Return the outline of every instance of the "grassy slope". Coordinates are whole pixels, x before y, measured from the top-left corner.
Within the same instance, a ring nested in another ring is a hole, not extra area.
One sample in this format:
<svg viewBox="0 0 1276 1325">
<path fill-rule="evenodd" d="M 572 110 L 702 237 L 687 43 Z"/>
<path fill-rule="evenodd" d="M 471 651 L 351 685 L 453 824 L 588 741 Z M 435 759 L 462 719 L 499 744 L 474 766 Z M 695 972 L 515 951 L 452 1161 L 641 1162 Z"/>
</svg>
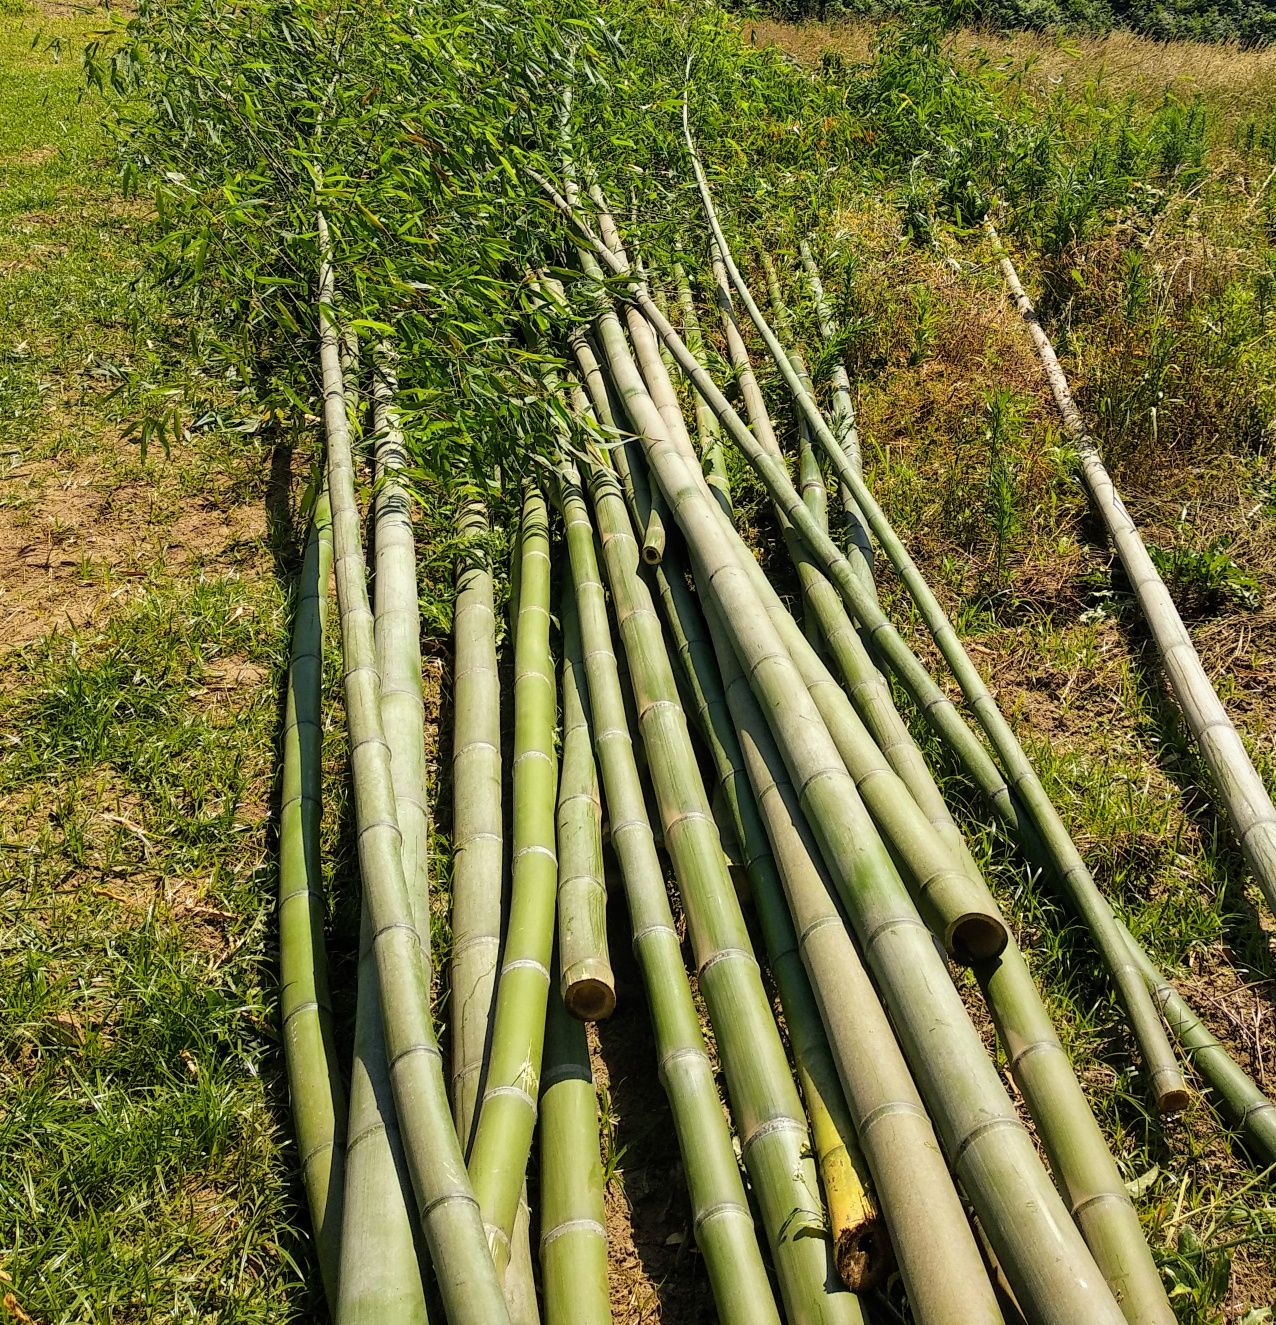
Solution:
<svg viewBox="0 0 1276 1325">
<path fill-rule="evenodd" d="M 286 599 L 270 550 L 287 518 L 287 456 L 213 425 L 145 463 L 121 432 L 144 386 L 111 399 L 116 367 L 155 368 L 129 334 L 143 210 L 116 197 L 95 102 L 79 102 L 79 51 L 94 22 L 52 13 L 0 19 L 0 431 L 0 775 L 0 1267 L 0 1319 L 118 1323 L 158 1319 L 280 1322 L 309 1312 L 296 1264 L 305 1262 L 275 1044 L 271 821 L 278 684 L 286 651 Z M 169 378 L 181 358 L 157 342 Z"/>
</svg>

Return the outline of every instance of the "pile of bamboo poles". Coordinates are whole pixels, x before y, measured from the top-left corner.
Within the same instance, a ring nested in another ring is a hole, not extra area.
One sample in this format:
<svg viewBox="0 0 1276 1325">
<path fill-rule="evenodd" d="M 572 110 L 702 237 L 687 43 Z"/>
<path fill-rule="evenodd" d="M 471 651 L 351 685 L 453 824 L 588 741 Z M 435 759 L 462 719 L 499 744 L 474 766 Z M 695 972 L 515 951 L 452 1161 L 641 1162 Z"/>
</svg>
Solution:
<svg viewBox="0 0 1276 1325">
<path fill-rule="evenodd" d="M 431 1007 L 429 841 L 415 552 L 390 356 L 379 349 L 370 374 L 375 569 L 369 577 L 356 486 L 359 363 L 343 352 L 325 229 L 318 295 L 328 452 L 300 584 L 286 717 L 280 914 L 285 1042 L 301 1160 L 326 1295 L 336 1321 L 607 1322 L 611 1316 L 600 1122 L 587 1027 L 616 1007 L 608 932 L 628 936 L 650 1020 L 650 1056 L 666 1094 L 696 1242 L 722 1322 L 851 1322 L 894 1319 L 900 1291 L 917 1322 L 1172 1323 L 1174 1316 L 1129 1195 L 1011 931 L 893 694 L 892 679 L 987 802 L 1009 838 L 1074 907 L 1111 979 L 1139 1050 L 1148 1097 L 1164 1113 L 1183 1108 L 1188 1091 L 1167 1031 L 1228 1109 L 1257 1160 L 1276 1162 L 1276 1111 L 1155 969 L 1104 898 L 991 694 L 864 479 L 848 378 L 835 371 L 826 418 L 788 311 L 793 290 L 813 300 L 823 339 L 836 337 L 811 249 L 792 270 L 764 261 L 773 319 L 765 317 L 733 256 L 688 131 L 688 150 L 706 213 L 704 283 L 679 266 L 664 274 L 674 298 L 657 293 L 597 189 L 544 186 L 568 227 L 590 316 L 573 325 L 562 284 L 530 276 L 529 307 L 551 311 L 566 371 L 544 370 L 544 389 L 560 398 L 554 462 L 522 485 L 509 574 L 508 685 L 503 685 L 489 511 L 477 482 L 461 502 L 454 613 L 451 947 L 441 1028 Z M 319 850 L 320 685 L 327 578 L 335 564 L 363 918 L 350 1090 L 336 1052 L 324 966 Z M 733 446 L 768 492 L 804 610 L 799 623 L 736 528 L 726 448 Z M 976 717 L 974 729 L 880 607 L 872 576 L 880 558 L 895 566 Z M 1045 1158 L 1038 1152 L 953 979 L 959 965 L 972 969 Z M 748 342 L 763 344 L 786 395 L 767 400 Z M 708 340 L 722 345 L 742 414 L 705 364 Z M 840 489 L 844 544 L 830 525 L 828 474 Z"/>
</svg>

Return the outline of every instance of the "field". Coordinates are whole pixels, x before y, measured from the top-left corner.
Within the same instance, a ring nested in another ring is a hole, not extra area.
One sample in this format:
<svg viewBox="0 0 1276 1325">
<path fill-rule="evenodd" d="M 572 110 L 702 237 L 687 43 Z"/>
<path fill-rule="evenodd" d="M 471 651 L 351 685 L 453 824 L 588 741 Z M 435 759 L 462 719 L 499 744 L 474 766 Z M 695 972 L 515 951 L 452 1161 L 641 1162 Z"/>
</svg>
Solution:
<svg viewBox="0 0 1276 1325">
<path fill-rule="evenodd" d="M 293 1130 L 279 1023 L 279 755 L 296 583 L 324 432 L 305 307 L 311 275 L 277 259 L 294 231 L 258 222 L 245 198 L 268 194 L 292 168 L 253 161 L 225 189 L 215 221 L 155 189 L 162 125 L 141 155 L 118 136 L 114 95 L 85 87 L 81 50 L 116 29 L 109 15 L 45 5 L 0 16 L 0 634 L 0 1323 L 326 1320 Z M 1276 53 L 1133 37 L 947 34 L 935 49 L 975 81 L 945 81 L 920 54 L 884 55 L 869 24 L 792 24 L 747 22 L 739 49 L 781 47 L 849 106 L 846 126 L 807 121 L 785 65 L 741 65 L 752 96 L 776 101 L 734 140 L 723 109 L 706 110 L 710 156 L 746 260 L 753 240 L 796 274 L 798 220 L 818 236 L 864 443 L 864 473 L 1005 710 L 1106 896 L 1243 1068 L 1270 1095 L 1276 1070 L 1276 923 L 1239 854 L 1125 581 L 1076 481 L 1037 359 L 964 193 L 996 176 L 997 214 L 1128 506 L 1268 787 L 1276 784 L 1276 497 L 1271 466 L 1276 397 Z M 421 181 L 387 145 L 381 174 L 358 175 L 359 147 L 382 93 L 353 38 L 345 158 L 329 205 L 351 198 L 342 258 L 366 304 L 365 355 L 393 317 L 409 353 L 455 358 L 445 381 L 404 363 L 422 632 L 435 1013 L 449 1026 L 453 568 L 464 484 L 444 472 L 457 454 L 516 473 L 518 447 L 554 453 L 527 374 L 490 350 L 511 288 L 502 285 L 532 210 L 520 196 L 497 222 L 411 212 L 472 252 L 454 262 L 476 293 L 449 306 L 470 338 L 467 355 L 401 294 L 410 226 L 390 235 L 382 218 Z M 1004 841 L 959 770 L 919 720 L 913 727 L 1017 937 L 1133 1199 L 1180 1323 L 1262 1325 L 1276 1300 L 1276 1215 L 1269 1184 L 1197 1078 L 1185 1113 L 1155 1117 L 1130 1033 L 1085 929 Z M 607 912 L 618 1012 L 588 1031 L 599 1116 L 612 1318 L 627 1325 L 716 1320 L 618 881 Z M 360 901 L 336 611 L 325 656 L 323 866 L 338 1059 L 348 1069 L 354 1035 Z M 757 475 L 730 449 L 726 458 L 739 524 L 790 604 L 800 589 Z M 650 111 L 640 76 L 618 85 L 612 143 L 658 163 L 621 179 L 662 179 L 669 148 L 643 138 Z M 505 620 L 517 485 L 491 497 L 498 620 Z M 1020 1113 L 1028 1115 L 972 974 L 950 969 Z M 940 656 L 895 577 L 881 574 L 882 602 L 929 665 Z M 653 203 L 652 265 L 685 246 L 686 198 Z M 785 449 L 797 446 L 783 385 L 753 333 L 747 337 Z M 824 150 L 836 179 L 803 215 L 792 182 Z M 433 415 L 458 401 L 500 441 L 457 441 Z M 972 148 L 994 118 L 1022 171 L 998 177 L 997 146 Z M 1056 152 L 1035 176 L 1022 137 L 1040 122 Z M 438 135 L 439 178 L 460 169 L 445 128 L 409 127 Z M 176 163 L 221 185 L 215 151 Z M 635 69 L 662 60 L 655 9 L 651 52 L 636 40 Z M 156 269 L 197 261 L 197 280 L 157 280 Z M 503 679 L 513 685 L 512 626 L 501 625 Z M 922 167 L 894 143 L 926 130 Z M 897 1285 L 876 1319 L 908 1319 Z M 701 59 L 735 69 L 715 36 Z M 619 24 L 647 23 L 642 6 L 626 6 Z M 376 488 L 360 469 L 358 495 L 367 508 Z M 762 189 L 731 169 L 756 162 Z"/>
</svg>

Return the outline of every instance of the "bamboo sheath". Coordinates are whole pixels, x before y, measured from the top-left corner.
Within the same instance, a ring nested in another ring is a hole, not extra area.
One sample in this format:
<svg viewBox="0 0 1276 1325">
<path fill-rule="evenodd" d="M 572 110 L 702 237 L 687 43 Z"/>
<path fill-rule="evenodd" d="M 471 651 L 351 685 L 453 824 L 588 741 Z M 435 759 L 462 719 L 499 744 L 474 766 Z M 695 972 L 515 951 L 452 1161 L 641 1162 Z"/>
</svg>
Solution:
<svg viewBox="0 0 1276 1325">
<path fill-rule="evenodd" d="M 1008 722 L 1004 718 L 938 601 L 860 476 L 854 470 L 748 289 L 732 259 L 691 137 L 684 103 L 684 128 L 705 211 L 732 281 L 808 423 L 842 481 L 852 492 L 870 527 L 913 598 L 983 730 L 1001 760 L 1016 794 L 1057 862 L 1057 873 L 1072 903 L 1091 932 L 1124 1006 L 1128 1021 L 1142 1051 L 1150 1094 L 1162 1113 L 1181 1111 L 1189 1096 L 1162 1023 L 1111 916 L 1111 907 L 1104 899 Z M 826 567 L 858 622 L 872 634 L 874 646 L 894 669 L 894 657 L 910 652 L 855 576 L 852 568 L 803 507 L 806 522 L 794 518 L 788 508 L 795 494 L 782 469 L 762 475 L 770 488 L 775 477 L 784 480 L 773 493 L 794 520 L 809 548 Z M 737 440 L 737 430 L 724 420 Z"/>
<path fill-rule="evenodd" d="M 680 557 L 670 552 L 657 578 L 666 620 L 719 776 L 719 784 L 737 837 L 781 1004 L 818 1159 L 839 1275 L 854 1292 L 866 1292 L 884 1281 L 894 1262 L 890 1240 L 871 1190 L 866 1167 L 807 974 L 785 898 L 774 850 L 745 770 L 744 757 L 727 707 L 716 659 Z M 932 1135 L 931 1152 L 943 1165 Z M 925 1185 L 913 1171 L 914 1190 Z M 627 492 L 632 513 L 638 499 Z M 964 1227 L 964 1216 L 954 1197 L 957 1213 Z"/>
<path fill-rule="evenodd" d="M 502 919 L 503 846 L 500 696 L 492 575 L 487 547 L 488 523 L 483 501 L 472 498 L 463 503 L 458 520 L 461 549 L 458 556 L 453 624 L 455 637 L 453 784 L 452 953 L 450 980 L 453 1044 L 452 1080 L 453 1111 L 457 1129 L 467 1151 L 471 1143 L 487 1056 L 490 1013 L 494 1001 Z"/>
<path fill-rule="evenodd" d="M 649 406 L 636 419 L 648 459 L 693 555 L 698 583 L 711 589 L 749 675 L 777 729 L 809 822 L 815 827 L 842 898 L 850 910 L 922 1088 L 941 1123 L 944 1144 L 969 1195 L 985 1219 L 1021 1302 L 1045 1320 L 1076 1320 L 1083 1311 L 1113 1322 L 1121 1318 L 1085 1247 L 1049 1183 L 935 951 L 904 890 L 818 714 L 734 558 L 724 553 L 714 505 L 695 483 L 699 476 L 666 434 L 660 415 Z M 662 318 L 661 332 L 676 355 L 686 347 Z M 626 403 L 641 408 L 641 396 L 620 380 Z M 624 372 L 623 356 L 605 347 L 614 372 Z"/>
<path fill-rule="evenodd" d="M 616 998 L 607 940 L 607 898 L 603 866 L 602 811 L 594 753 L 585 706 L 585 677 L 574 598 L 570 588 L 565 586 L 560 614 L 563 635 L 562 684 L 562 758 L 556 822 L 559 864 L 557 921 L 561 1000 L 571 1015 L 583 1021 L 605 1019 L 614 1010 Z"/>
<path fill-rule="evenodd" d="M 611 473 L 599 470 L 590 476 L 594 505 L 613 606 L 629 662 L 638 715 L 667 845 L 679 884 L 696 959 L 700 986 L 714 1030 L 742 1150 L 771 1248 L 787 1316 L 792 1321 L 857 1321 L 861 1317 L 855 1299 L 837 1282 L 831 1259 L 831 1244 L 823 1224 L 808 1130 L 704 791 L 660 627 L 649 593 L 638 574 L 638 551 L 620 489 Z M 609 362 L 615 353 L 620 323 L 608 315 L 601 324 Z"/>
<path fill-rule="evenodd" d="M 342 1233 L 340 1293 L 335 1313 L 339 1325 L 369 1325 L 389 1319 L 409 1324 L 428 1320 L 416 1224 L 416 1210 L 393 1102 L 367 905 L 363 909 L 347 1147 L 347 1195 Z M 374 627 L 382 710 L 398 821 L 402 838 L 401 856 L 414 923 L 424 952 L 429 952 L 428 856 L 429 824 L 425 793 L 425 752 L 416 561 L 408 494 L 396 476 L 407 462 L 401 433 L 393 411 L 394 376 L 387 355 L 379 353 L 372 390 L 374 459 L 377 482 L 374 501 L 375 593 Z"/>
<path fill-rule="evenodd" d="M 322 478 L 315 496 L 296 598 L 282 741 L 283 765 L 280 813 L 279 924 L 281 1030 L 300 1167 L 327 1301 L 336 1303 L 339 1279 L 346 1130 L 346 1098 L 336 1054 L 324 939 L 326 905 L 322 887 L 320 828 L 322 809 L 322 671 L 328 588 L 333 558 L 332 521 L 327 480 Z"/>
<path fill-rule="evenodd" d="M 449 1110 L 441 1060 L 430 1017 L 428 971 L 415 926 L 403 866 L 387 744 L 383 730 L 372 616 L 369 605 L 334 305 L 334 272 L 326 223 L 321 215 L 318 222 L 321 256 L 318 297 L 329 481 L 332 500 L 336 576 L 344 658 L 344 684 L 350 736 L 359 866 L 370 917 L 392 1090 L 409 1170 L 445 1311 L 451 1325 L 487 1325 L 509 1319 Z"/>
<path fill-rule="evenodd" d="M 831 371 L 833 425 L 849 463 L 856 474 L 862 476 L 862 451 L 847 371 L 841 361 L 835 361 Z M 848 521 L 851 543 L 848 552 L 852 565 L 867 572 L 863 577 L 867 588 L 875 594 L 872 543 L 862 515 L 848 487 L 839 482 L 843 509 Z M 800 255 L 816 310 L 821 337 L 825 344 L 835 344 L 837 332 L 818 268 L 808 242 L 804 238 L 799 245 Z"/>
<path fill-rule="evenodd" d="M 692 996 L 638 772 L 597 559 L 593 528 L 575 470 L 565 464 L 560 470 L 559 492 L 582 638 L 591 723 L 615 852 L 628 904 L 634 948 L 651 1012 L 661 1081 L 669 1099 L 689 1192 L 696 1240 L 705 1261 L 718 1314 L 724 1325 L 778 1325 L 779 1317 L 757 1241 L 755 1228 Z"/>
<path fill-rule="evenodd" d="M 1203 666 L 1177 608 L 1111 478 L 1077 408 L 1062 367 L 993 225 L 985 223 L 1012 298 L 1032 337 L 1067 434 L 1077 448 L 1083 482 L 1125 570 L 1158 649 L 1167 678 L 1211 774 L 1238 841 L 1269 908 L 1276 912 L 1276 808 L 1240 737 Z"/>
<path fill-rule="evenodd" d="M 608 1283 L 608 1254 L 597 1101 L 584 1025 L 570 1013 L 555 987 L 550 993 L 539 1114 L 541 1236 L 539 1249 L 546 1325 L 611 1325 Z"/>
<path fill-rule="evenodd" d="M 553 942 L 557 878 L 554 819 L 557 780 L 555 763 L 556 687 L 550 652 L 550 572 L 548 510 L 539 489 L 530 484 L 524 495 L 518 547 L 518 595 L 515 634 L 513 804 L 510 914 L 495 1000 L 490 1057 L 469 1166 L 497 1270 L 504 1274 L 533 1137 Z"/>
</svg>

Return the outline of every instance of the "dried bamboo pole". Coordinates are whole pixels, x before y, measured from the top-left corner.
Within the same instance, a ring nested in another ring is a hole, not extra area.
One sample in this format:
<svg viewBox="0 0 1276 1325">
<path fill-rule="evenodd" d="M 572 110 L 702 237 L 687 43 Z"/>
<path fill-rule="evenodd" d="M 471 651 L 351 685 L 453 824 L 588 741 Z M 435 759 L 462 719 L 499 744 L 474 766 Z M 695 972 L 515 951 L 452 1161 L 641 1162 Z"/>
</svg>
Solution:
<svg viewBox="0 0 1276 1325">
<path fill-rule="evenodd" d="M 575 469 L 565 464 L 559 471 L 559 493 L 582 637 L 592 727 L 615 851 L 628 904 L 635 951 L 651 1011 L 661 1081 L 669 1099 L 687 1181 L 696 1239 L 704 1258 L 720 1319 L 731 1325 L 778 1325 L 779 1319 L 703 1037 L 666 891 L 635 757 L 599 569 L 592 524 Z"/>
<path fill-rule="evenodd" d="M 455 1125 L 467 1151 L 471 1144 L 487 1059 L 491 1010 L 494 1001 L 502 922 L 503 841 L 500 694 L 492 572 L 487 545 L 490 526 L 482 499 L 471 497 L 462 502 L 458 518 L 459 540 L 453 625 L 455 639 L 453 785 L 452 954 L 449 991 L 453 1033 L 452 1091 Z"/>
<path fill-rule="evenodd" d="M 1081 478 L 1124 568 L 1157 647 L 1168 680 L 1208 768 L 1246 860 L 1270 908 L 1276 912 L 1276 808 L 1203 665 L 1169 591 L 1157 571 L 1135 523 L 1130 516 L 1073 399 L 1064 371 L 991 221 L 984 223 L 1014 302 L 1030 332 L 1067 434 L 1077 449 Z"/>
<path fill-rule="evenodd" d="M 324 942 L 325 905 L 320 854 L 320 826 L 322 811 L 322 671 L 328 588 L 333 559 L 332 518 L 326 477 L 321 479 L 315 495 L 296 598 L 283 731 L 278 918 L 279 929 L 281 1030 L 300 1169 L 327 1301 L 335 1304 L 338 1293 L 346 1137 L 346 1098 L 336 1054 Z"/>
<path fill-rule="evenodd" d="M 557 922 L 561 1001 L 572 1015 L 582 1021 L 605 1019 L 615 1008 L 615 987 L 607 943 L 607 896 L 603 868 L 602 809 L 592 741 L 585 704 L 585 679 L 574 596 L 570 588 L 565 586 L 560 613 L 563 634 L 562 683 L 563 735 L 557 821 L 559 868 Z"/>
<path fill-rule="evenodd" d="M 517 557 L 518 587 L 515 641 L 512 867 L 510 913 L 495 1000 L 488 1076 L 479 1111 L 469 1167 L 498 1273 L 506 1269 L 535 1126 L 537 1085 L 543 1048 L 557 885 L 557 864 L 554 833 L 556 774 L 554 746 L 557 707 L 555 680 L 550 651 L 550 591 L 549 522 L 544 497 L 533 483 L 524 491 Z"/>
<path fill-rule="evenodd" d="M 406 1324 L 428 1320 L 422 1269 L 423 1249 L 418 1247 L 416 1209 L 393 1102 L 367 905 L 362 915 L 347 1154 L 347 1197 L 342 1235 L 340 1294 L 334 1315 L 340 1325 L 369 1325 L 391 1318 Z M 430 930 L 428 893 L 429 823 L 425 792 L 425 753 L 416 557 L 408 495 L 397 475 L 406 462 L 403 438 L 393 411 L 394 373 L 386 353 L 379 352 L 372 390 L 374 463 L 377 483 L 374 500 L 375 608 L 374 629 L 382 706 L 398 822 L 402 838 L 402 861 L 415 926 L 428 964 Z"/>
<path fill-rule="evenodd" d="M 814 401 L 803 385 L 732 260 L 691 135 L 684 100 L 684 131 L 706 214 L 735 287 L 812 430 L 841 479 L 849 486 L 872 530 L 906 586 L 1014 786 L 1016 797 L 1031 818 L 1039 838 L 1056 864 L 1055 873 L 1091 933 L 1123 1003 L 1129 1023 L 1142 1052 L 1149 1090 L 1160 1112 L 1181 1111 L 1189 1095 L 1157 1012 L 1112 920 L 1111 911 L 1013 731 L 1001 713 L 937 599 L 874 498 L 853 470 Z M 804 522 L 787 508 L 795 492 L 782 470 L 763 474 L 769 486 L 780 478 L 772 497 L 782 500 L 810 549 L 824 564 L 858 622 L 873 633 L 874 646 L 893 669 L 900 662 L 906 674 L 920 665 L 868 595 L 841 554 L 797 500 Z M 757 450 L 751 439 L 742 445 Z"/>
<path fill-rule="evenodd" d="M 327 225 L 321 215 L 318 222 L 321 255 L 318 298 L 329 479 L 333 512 L 335 563 L 345 669 L 346 710 L 350 731 L 359 863 L 371 924 L 391 1085 L 409 1171 L 445 1310 L 452 1325 L 484 1325 L 509 1319 L 449 1111 L 441 1060 L 430 1017 L 428 971 L 415 926 L 403 868 L 388 750 L 384 735 L 374 637 L 358 511 L 337 323 L 334 311 L 334 271 Z"/>
</svg>

